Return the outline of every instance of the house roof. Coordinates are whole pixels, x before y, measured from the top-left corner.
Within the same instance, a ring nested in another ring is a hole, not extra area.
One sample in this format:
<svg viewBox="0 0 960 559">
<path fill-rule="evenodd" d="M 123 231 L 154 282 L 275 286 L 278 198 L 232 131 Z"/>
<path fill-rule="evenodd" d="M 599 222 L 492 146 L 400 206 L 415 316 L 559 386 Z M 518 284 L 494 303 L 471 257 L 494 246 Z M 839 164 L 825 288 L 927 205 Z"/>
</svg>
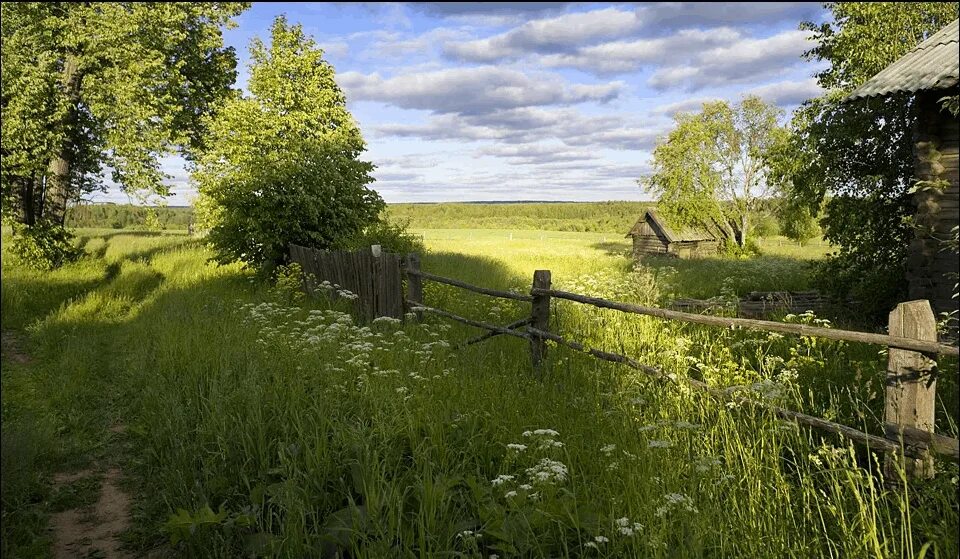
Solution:
<svg viewBox="0 0 960 559">
<path fill-rule="evenodd" d="M 900 92 L 914 92 L 931 89 L 941 89 L 956 86 L 960 77 L 960 47 L 957 42 L 960 31 L 960 20 L 955 20 L 949 24 L 867 81 L 849 95 L 848 100 Z"/>
<path fill-rule="evenodd" d="M 680 228 L 671 228 L 655 210 L 647 210 L 642 218 L 637 221 L 637 222 L 626 235 L 627 237 L 634 236 L 639 234 L 639 226 L 644 223 L 649 223 L 652 227 L 661 232 L 668 242 L 687 242 L 711 240 L 717 240 L 717 237 L 709 231 L 708 227 L 697 227 L 687 226 Z"/>
</svg>

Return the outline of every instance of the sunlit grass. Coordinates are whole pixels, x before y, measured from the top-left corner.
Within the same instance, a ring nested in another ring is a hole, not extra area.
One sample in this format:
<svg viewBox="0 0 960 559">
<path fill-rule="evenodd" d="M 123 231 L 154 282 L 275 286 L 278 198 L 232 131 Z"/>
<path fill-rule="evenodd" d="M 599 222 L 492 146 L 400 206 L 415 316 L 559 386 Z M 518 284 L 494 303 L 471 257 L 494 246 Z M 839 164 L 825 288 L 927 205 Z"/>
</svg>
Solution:
<svg viewBox="0 0 960 559">
<path fill-rule="evenodd" d="M 3 264 L 3 328 L 22 332 L 34 360 L 26 365 L 3 359 L 3 464 L 28 462 L 36 476 L 13 477 L 4 466 L 4 556 L 45 555 L 33 542 L 43 526 L 46 479 L 52 471 L 117 453 L 118 440 L 108 427 L 124 424 L 122 462 L 137 487 L 136 531 L 127 538 L 138 551 L 158 547 L 164 557 L 331 556 L 339 549 L 355 557 L 916 557 L 927 544 L 926 557 L 958 555 L 956 467 L 939 462 L 937 479 L 903 488 L 883 483 L 877 456 L 837 439 L 798 429 L 752 407 L 731 408 L 667 382 L 552 346 L 542 378 L 533 373 L 524 341 L 498 338 L 462 349 L 453 346 L 478 332 L 430 319 L 424 324 L 356 324 L 334 303 L 264 286 L 240 266 L 214 267 L 202 243 L 182 235 L 154 236 L 111 231 L 81 231 L 89 258 L 45 276 Z M 878 433 L 885 358 L 876 347 L 698 327 L 556 303 L 551 328 L 593 346 L 629 354 L 670 374 L 695 376 L 717 386 L 750 385 L 752 395 Z M 495 231 L 426 230 L 424 269 L 483 285 L 528 289 L 533 269 L 550 268 L 560 288 L 644 303 L 723 290 L 723 277 L 736 277 L 736 290 L 768 286 L 801 285 L 802 261 L 765 276 L 763 261 L 670 261 L 637 268 L 624 255 L 626 240 L 610 235 Z M 427 283 L 426 302 L 477 318 L 506 324 L 530 309 Z M 956 436 L 956 382 L 946 377 L 938 388 L 943 400 L 940 431 Z"/>
</svg>

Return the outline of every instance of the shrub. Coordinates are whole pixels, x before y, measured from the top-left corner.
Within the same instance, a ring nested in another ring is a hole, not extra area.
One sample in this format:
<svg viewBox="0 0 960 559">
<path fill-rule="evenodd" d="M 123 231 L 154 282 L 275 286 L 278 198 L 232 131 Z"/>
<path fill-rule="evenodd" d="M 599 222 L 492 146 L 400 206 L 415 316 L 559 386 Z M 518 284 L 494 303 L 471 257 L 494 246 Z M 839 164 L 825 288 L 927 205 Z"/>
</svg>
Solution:
<svg viewBox="0 0 960 559">
<path fill-rule="evenodd" d="M 73 235 L 63 227 L 46 224 L 38 224 L 31 226 L 15 226 L 13 238 L 10 249 L 15 261 L 21 265 L 40 270 L 52 270 L 79 258 L 83 252 L 72 243 Z"/>
<path fill-rule="evenodd" d="M 403 254 L 414 252 L 423 253 L 425 249 L 422 237 L 408 232 L 409 221 L 401 223 L 384 218 L 368 227 L 344 243 L 344 248 L 351 250 L 363 249 L 373 245 L 380 245 L 384 252 Z"/>
</svg>

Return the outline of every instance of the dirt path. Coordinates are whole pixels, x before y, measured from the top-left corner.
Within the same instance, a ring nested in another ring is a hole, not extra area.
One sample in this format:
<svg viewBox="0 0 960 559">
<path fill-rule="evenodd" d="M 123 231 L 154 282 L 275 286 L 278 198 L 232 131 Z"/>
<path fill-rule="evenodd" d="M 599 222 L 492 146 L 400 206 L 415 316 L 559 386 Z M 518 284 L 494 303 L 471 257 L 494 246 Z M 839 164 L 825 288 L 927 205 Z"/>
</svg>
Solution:
<svg viewBox="0 0 960 559">
<path fill-rule="evenodd" d="M 30 356 L 23 352 L 20 338 L 14 333 L 5 329 L 0 335 L 0 347 L 3 357 L 15 363 L 23 364 L 31 362 Z"/>
<path fill-rule="evenodd" d="M 118 468 L 109 468 L 103 474 L 97 501 L 92 505 L 75 507 L 55 514 L 51 519 L 51 528 L 54 533 L 54 558 L 61 559 L 95 557 L 99 559 L 125 559 L 133 556 L 123 550 L 119 535 L 130 526 L 130 497 L 119 488 L 121 473 Z M 55 487 L 61 488 L 98 474 L 89 470 L 67 474 L 58 474 L 54 479 Z"/>
</svg>

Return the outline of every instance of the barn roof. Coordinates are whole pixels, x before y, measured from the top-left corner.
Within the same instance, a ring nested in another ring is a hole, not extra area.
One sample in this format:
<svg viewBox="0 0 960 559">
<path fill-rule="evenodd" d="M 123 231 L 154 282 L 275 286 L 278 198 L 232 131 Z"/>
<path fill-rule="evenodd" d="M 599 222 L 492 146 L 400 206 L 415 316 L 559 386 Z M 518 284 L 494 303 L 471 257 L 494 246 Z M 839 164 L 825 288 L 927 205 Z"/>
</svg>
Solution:
<svg viewBox="0 0 960 559">
<path fill-rule="evenodd" d="M 661 232 L 668 242 L 687 242 L 711 240 L 715 240 L 718 238 L 705 227 L 696 227 L 688 226 L 680 228 L 671 228 L 655 210 L 647 210 L 642 218 L 637 221 L 637 222 L 626 235 L 628 237 L 639 234 L 639 226 L 644 223 L 648 223 L 657 230 Z"/>
<path fill-rule="evenodd" d="M 960 47 L 957 42 L 960 31 L 960 20 L 955 20 L 949 24 L 867 81 L 849 95 L 848 100 L 900 92 L 914 92 L 931 89 L 941 89 L 956 86 L 960 77 Z"/>
</svg>

